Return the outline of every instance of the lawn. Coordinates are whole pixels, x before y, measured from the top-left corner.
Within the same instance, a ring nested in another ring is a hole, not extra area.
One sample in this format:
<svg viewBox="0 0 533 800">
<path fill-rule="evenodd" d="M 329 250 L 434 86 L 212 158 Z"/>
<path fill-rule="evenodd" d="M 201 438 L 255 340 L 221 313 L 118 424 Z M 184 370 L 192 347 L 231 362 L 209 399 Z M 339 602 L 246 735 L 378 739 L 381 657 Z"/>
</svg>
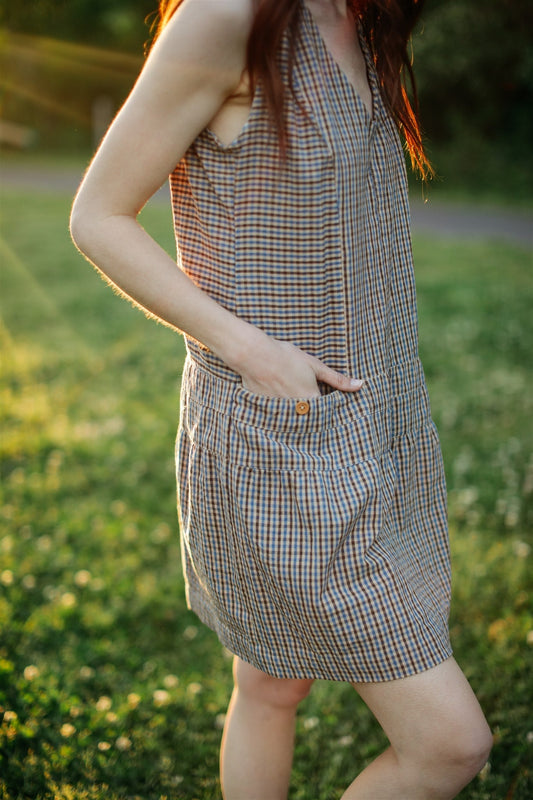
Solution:
<svg viewBox="0 0 533 800">
<path fill-rule="evenodd" d="M 223 716 L 231 688 L 230 656 L 185 607 L 180 570 L 173 459 L 183 347 L 181 338 L 119 300 L 74 250 L 67 235 L 68 196 L 10 191 L 3 199 L 2 268 L 2 478 L 0 568 L 0 798 L 213 800 L 219 797 L 217 757 Z M 479 697 L 495 733 L 490 766 L 461 795 L 462 800 L 525 800 L 533 796 L 533 724 L 530 713 L 533 642 L 532 574 L 533 414 L 533 286 L 529 254 L 497 241 L 472 243 L 415 239 L 421 344 L 435 417 L 440 430 L 449 485 L 451 538 L 455 580 L 451 626 L 455 653 Z M 300 710 L 291 800 L 332 800 L 386 744 L 378 727 L 351 687 L 319 682 Z M 173 248 L 169 211 L 154 204 L 144 212 L 145 224 L 171 252 Z"/>
</svg>

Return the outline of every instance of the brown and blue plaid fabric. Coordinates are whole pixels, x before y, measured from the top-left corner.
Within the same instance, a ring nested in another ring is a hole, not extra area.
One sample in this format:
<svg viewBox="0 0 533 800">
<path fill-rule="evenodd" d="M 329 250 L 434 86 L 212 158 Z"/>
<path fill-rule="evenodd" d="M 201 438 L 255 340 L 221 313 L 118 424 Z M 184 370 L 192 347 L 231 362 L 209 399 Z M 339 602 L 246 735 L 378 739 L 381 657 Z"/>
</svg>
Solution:
<svg viewBox="0 0 533 800">
<path fill-rule="evenodd" d="M 437 665 L 451 654 L 448 631 L 450 584 L 445 481 L 437 432 L 432 421 L 417 345 L 417 323 L 404 158 L 397 131 L 385 108 L 368 48 L 363 44 L 374 102 L 371 114 L 328 51 L 302 0 L 300 31 L 286 109 L 289 143 L 286 160 L 280 163 L 276 134 L 269 120 L 260 85 L 245 127 L 231 145 L 223 145 L 208 128 L 200 134 L 170 178 L 180 265 L 196 283 L 231 311 L 276 337 L 291 342 L 344 373 L 365 379 L 363 389 L 355 394 L 324 390 L 319 397 L 295 399 L 260 397 L 243 388 L 240 377 L 204 347 L 190 339 L 182 381 L 180 425 L 177 440 L 178 499 L 188 603 L 228 649 L 265 672 L 280 677 L 310 677 L 349 681 L 379 681 L 403 677 Z M 287 73 L 287 42 L 280 51 L 280 67 Z"/>
</svg>

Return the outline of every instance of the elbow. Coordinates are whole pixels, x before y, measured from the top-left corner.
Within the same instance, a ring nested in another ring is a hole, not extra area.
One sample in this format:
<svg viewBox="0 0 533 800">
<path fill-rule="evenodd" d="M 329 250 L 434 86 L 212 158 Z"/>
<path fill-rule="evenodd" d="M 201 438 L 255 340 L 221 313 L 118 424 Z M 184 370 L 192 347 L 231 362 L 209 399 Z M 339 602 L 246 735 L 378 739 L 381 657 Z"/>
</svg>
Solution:
<svg viewBox="0 0 533 800">
<path fill-rule="evenodd" d="M 106 237 L 107 220 L 109 215 L 105 213 L 100 204 L 89 201 L 81 190 L 76 197 L 72 206 L 69 222 L 69 229 L 72 240 L 77 249 L 89 260 L 93 261 L 97 253 L 100 241 Z"/>
<path fill-rule="evenodd" d="M 115 245 L 121 226 L 118 220 L 129 219 L 130 215 L 126 213 L 120 213 L 103 206 L 100 202 L 94 202 L 84 198 L 83 192 L 76 196 L 71 210 L 69 222 L 69 229 L 72 240 L 77 249 L 92 262 L 103 249 Z"/>
<path fill-rule="evenodd" d="M 88 259 L 93 261 L 99 248 L 99 243 L 105 239 L 107 234 L 107 221 L 110 217 L 104 214 L 101 206 L 86 201 L 78 194 L 74 201 L 70 214 L 69 229 L 72 240 L 77 249 Z"/>
<path fill-rule="evenodd" d="M 91 230 L 94 230 L 94 216 L 86 209 L 84 209 L 77 197 L 73 204 L 70 215 L 69 224 L 69 229 L 72 240 L 76 247 L 84 254 L 88 256 L 90 247 L 91 235 Z"/>
</svg>

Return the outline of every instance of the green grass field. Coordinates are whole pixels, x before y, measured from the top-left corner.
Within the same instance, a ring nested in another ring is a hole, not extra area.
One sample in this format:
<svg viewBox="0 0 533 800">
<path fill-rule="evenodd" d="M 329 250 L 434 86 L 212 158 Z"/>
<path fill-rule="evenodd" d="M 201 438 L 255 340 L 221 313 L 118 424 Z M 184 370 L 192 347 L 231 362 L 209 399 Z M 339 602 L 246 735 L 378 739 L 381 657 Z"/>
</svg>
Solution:
<svg viewBox="0 0 533 800">
<path fill-rule="evenodd" d="M 183 346 L 179 336 L 149 320 L 114 295 L 70 245 L 67 229 L 69 197 L 19 191 L 4 194 L 2 239 L 2 483 L 0 559 L 0 791 L 1 800 L 20 798 L 213 800 L 219 797 L 217 756 L 222 722 L 231 687 L 230 660 L 214 636 L 186 610 L 180 571 L 173 460 Z M 533 723 L 531 712 L 533 636 L 532 577 L 533 470 L 532 283 L 530 255 L 506 244 L 416 240 L 415 245 L 419 299 L 421 345 L 435 417 L 440 430 L 450 491 L 450 518 L 455 581 L 451 626 L 456 656 L 478 695 L 496 735 L 490 766 L 459 796 L 464 800 L 525 800 L 533 796 Z M 386 743 L 383 735 L 351 687 L 319 682 L 300 710 L 291 800 L 333 800 Z M 154 205 L 144 212 L 145 224 L 170 251 L 173 247 L 169 211 Z"/>
</svg>

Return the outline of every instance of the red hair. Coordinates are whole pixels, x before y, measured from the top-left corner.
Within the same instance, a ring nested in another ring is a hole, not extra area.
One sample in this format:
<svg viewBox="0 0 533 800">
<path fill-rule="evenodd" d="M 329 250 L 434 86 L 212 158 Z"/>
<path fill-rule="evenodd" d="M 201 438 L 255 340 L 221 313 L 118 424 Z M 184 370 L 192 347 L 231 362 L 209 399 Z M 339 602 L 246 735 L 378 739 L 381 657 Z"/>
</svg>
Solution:
<svg viewBox="0 0 533 800">
<path fill-rule="evenodd" d="M 347 0 L 349 8 L 361 22 L 365 36 L 371 49 L 385 102 L 403 135 L 412 166 L 425 178 L 434 174 L 424 150 L 418 115 L 418 101 L 411 59 L 408 54 L 408 46 L 412 31 L 422 11 L 424 0 Z M 286 137 L 283 120 L 283 102 L 285 87 L 276 62 L 276 53 L 285 29 L 295 34 L 298 17 L 299 0 L 255 0 L 256 10 L 247 45 L 246 69 L 250 77 L 252 93 L 258 80 L 262 82 L 268 106 L 279 133 L 281 145 L 284 150 Z M 159 0 L 159 14 L 156 24 L 156 39 L 183 0 Z M 411 102 L 407 89 L 408 82 L 414 97 Z M 294 49 L 294 34 L 291 38 L 291 48 Z"/>
</svg>

